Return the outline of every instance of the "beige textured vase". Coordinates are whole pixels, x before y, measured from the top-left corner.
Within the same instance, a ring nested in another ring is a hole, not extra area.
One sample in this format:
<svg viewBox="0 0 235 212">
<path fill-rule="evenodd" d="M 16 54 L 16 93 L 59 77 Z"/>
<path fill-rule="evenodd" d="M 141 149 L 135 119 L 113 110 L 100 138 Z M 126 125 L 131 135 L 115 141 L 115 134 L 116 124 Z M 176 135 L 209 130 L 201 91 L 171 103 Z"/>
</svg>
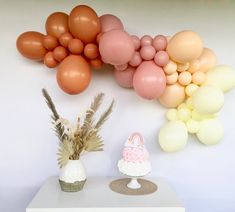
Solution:
<svg viewBox="0 0 235 212">
<path fill-rule="evenodd" d="M 65 166 L 61 168 L 60 172 L 59 181 L 61 188 L 62 191 L 69 192 L 76 192 L 82 190 L 84 185 L 86 181 L 86 174 L 85 169 L 81 161 L 82 160 L 69 160 L 67 164 Z"/>
</svg>

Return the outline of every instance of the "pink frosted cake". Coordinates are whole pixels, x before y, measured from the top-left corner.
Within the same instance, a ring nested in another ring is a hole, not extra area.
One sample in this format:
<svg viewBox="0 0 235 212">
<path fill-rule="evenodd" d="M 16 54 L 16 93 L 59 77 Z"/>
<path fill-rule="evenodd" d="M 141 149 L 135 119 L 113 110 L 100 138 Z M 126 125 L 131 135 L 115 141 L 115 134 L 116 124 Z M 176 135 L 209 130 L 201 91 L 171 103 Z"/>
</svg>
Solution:
<svg viewBox="0 0 235 212">
<path fill-rule="evenodd" d="M 126 175 L 133 177 L 137 177 L 144 176 L 150 172 L 151 170 L 151 165 L 149 161 L 149 154 L 144 144 L 143 136 L 138 133 L 133 133 L 126 142 L 123 151 L 122 155 L 123 157 L 118 163 L 118 167 L 120 172 Z"/>
</svg>

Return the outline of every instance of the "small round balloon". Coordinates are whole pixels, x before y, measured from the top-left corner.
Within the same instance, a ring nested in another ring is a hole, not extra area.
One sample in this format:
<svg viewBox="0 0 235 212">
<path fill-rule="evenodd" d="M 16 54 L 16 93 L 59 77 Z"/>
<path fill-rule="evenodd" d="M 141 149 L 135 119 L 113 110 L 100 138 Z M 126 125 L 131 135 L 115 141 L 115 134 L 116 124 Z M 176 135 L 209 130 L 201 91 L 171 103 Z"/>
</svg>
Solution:
<svg viewBox="0 0 235 212">
<path fill-rule="evenodd" d="M 16 43 L 17 48 L 20 53 L 25 57 L 29 59 L 36 60 L 42 60 L 47 52 L 46 48 L 43 45 L 43 43 L 44 35 L 38 32 L 32 31 L 27 31 L 29 32 L 25 32 L 18 37 Z"/>
<path fill-rule="evenodd" d="M 77 55 L 70 55 L 62 61 L 58 67 L 57 76 L 57 80 L 58 84 L 63 91 L 67 93 L 72 95 L 81 93 L 83 91 L 87 88 L 90 82 L 91 78 L 91 72 L 90 67 L 86 60 L 81 56 Z"/>
<path fill-rule="evenodd" d="M 96 36 L 100 33 L 101 29 L 100 21 L 99 18 L 96 13 L 93 9 L 85 5 L 80 5 L 72 9 L 69 18 L 69 28 L 71 33 L 74 37 L 79 39 L 86 43 L 94 42 L 96 40 Z"/>
<path fill-rule="evenodd" d="M 164 91 L 166 86 L 166 78 L 164 73 L 163 70 L 152 61 L 145 61 L 141 63 L 141 64 L 136 70 L 135 75 L 134 73 L 133 84 L 134 88 L 137 94 L 146 99 L 154 99 L 160 97 Z"/>
<path fill-rule="evenodd" d="M 115 79 L 120 86 L 126 88 L 132 88 L 133 86 L 133 77 L 135 72 L 135 68 L 134 68 L 130 66 L 128 67 L 124 70 L 122 71 L 116 69 L 115 68 L 113 73 L 115 78 Z"/>
<path fill-rule="evenodd" d="M 56 12 L 54 13 L 53 13 L 47 18 L 45 26 L 46 28 L 47 34 L 48 34 L 57 38 L 58 38 L 64 33 L 69 31 L 68 26 L 68 15 L 66 13 L 60 12 Z"/>
</svg>

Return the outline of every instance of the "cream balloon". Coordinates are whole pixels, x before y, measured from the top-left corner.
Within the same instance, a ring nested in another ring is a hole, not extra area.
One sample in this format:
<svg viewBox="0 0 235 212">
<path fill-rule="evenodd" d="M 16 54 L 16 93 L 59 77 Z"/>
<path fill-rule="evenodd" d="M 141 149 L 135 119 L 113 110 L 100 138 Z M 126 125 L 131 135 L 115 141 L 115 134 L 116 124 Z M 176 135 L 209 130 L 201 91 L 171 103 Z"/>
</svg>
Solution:
<svg viewBox="0 0 235 212">
<path fill-rule="evenodd" d="M 166 118 L 170 121 L 174 121 L 178 120 L 178 111 L 177 110 L 172 108 L 173 109 L 169 109 L 166 114 Z"/>
<path fill-rule="evenodd" d="M 187 129 L 189 133 L 197 133 L 199 129 L 199 122 L 195 120 L 191 119 L 189 119 L 186 123 Z"/>
<path fill-rule="evenodd" d="M 215 67 L 210 69 L 207 73 L 207 75 L 206 80 L 204 84 L 207 85 L 211 85 L 219 87 L 224 92 L 226 92 L 234 88 L 235 86 L 235 69 L 226 65 L 219 65 Z"/>
<path fill-rule="evenodd" d="M 182 149 L 186 146 L 188 138 L 188 134 L 186 126 L 183 121 L 171 121 L 167 123 L 162 127 L 161 128 L 159 132 L 158 140 L 161 147 L 165 152 L 174 152 L 178 151 Z"/>
<path fill-rule="evenodd" d="M 224 130 L 222 125 L 220 121 L 217 119 L 207 119 L 202 121 L 201 121 L 199 125 L 199 129 L 197 133 L 197 138 L 198 136 L 199 141 L 206 145 L 211 145 L 216 144 L 222 139 L 224 134 Z"/>
<path fill-rule="evenodd" d="M 217 113 L 222 107 L 224 103 L 224 95 L 221 89 L 217 87 L 213 86 L 205 85 L 203 86 L 198 88 L 195 92 L 192 97 L 192 101 L 194 109 L 198 112 L 201 113 L 206 114 Z"/>
</svg>

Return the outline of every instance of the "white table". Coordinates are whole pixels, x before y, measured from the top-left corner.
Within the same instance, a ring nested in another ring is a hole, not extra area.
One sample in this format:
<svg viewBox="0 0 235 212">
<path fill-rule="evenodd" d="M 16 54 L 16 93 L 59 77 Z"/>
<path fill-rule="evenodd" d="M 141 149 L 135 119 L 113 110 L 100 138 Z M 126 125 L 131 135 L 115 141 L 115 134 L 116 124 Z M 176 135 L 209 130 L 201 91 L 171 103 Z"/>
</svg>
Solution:
<svg viewBox="0 0 235 212">
<path fill-rule="evenodd" d="M 114 178 L 96 177 L 88 178 L 83 190 L 75 193 L 71 193 L 61 192 L 57 177 L 50 177 L 45 183 L 29 205 L 26 210 L 26 212 L 86 212 L 90 211 L 95 212 L 134 212 L 185 212 L 185 209 L 178 199 L 175 193 L 166 183 L 161 180 L 155 179 L 149 179 L 157 184 L 158 190 L 152 194 L 140 196 L 129 196 L 116 193 L 109 189 L 109 183 L 114 180 Z"/>
</svg>

